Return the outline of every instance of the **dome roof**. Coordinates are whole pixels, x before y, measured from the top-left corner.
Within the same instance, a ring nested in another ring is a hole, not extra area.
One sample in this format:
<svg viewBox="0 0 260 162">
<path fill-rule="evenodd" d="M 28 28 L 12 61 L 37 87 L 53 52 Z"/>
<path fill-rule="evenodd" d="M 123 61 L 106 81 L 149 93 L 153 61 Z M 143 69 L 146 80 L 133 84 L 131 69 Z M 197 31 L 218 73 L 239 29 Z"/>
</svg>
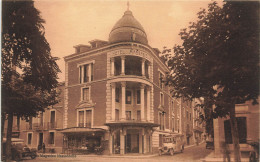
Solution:
<svg viewBox="0 0 260 162">
<path fill-rule="evenodd" d="M 119 20 L 117 22 L 112 29 L 110 33 L 109 40 L 110 43 L 113 43 L 127 41 L 139 42 L 140 43 L 147 44 L 148 42 L 146 34 L 143 27 L 142 26 L 134 17 L 131 11 L 127 10 L 124 14 L 122 18 Z"/>
</svg>

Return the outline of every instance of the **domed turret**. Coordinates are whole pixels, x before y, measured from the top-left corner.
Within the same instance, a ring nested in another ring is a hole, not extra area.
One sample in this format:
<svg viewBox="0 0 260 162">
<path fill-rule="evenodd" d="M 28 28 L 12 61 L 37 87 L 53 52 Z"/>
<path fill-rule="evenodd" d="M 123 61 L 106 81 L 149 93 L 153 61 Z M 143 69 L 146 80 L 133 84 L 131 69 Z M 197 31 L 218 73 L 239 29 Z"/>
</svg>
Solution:
<svg viewBox="0 0 260 162">
<path fill-rule="evenodd" d="M 125 42 L 136 42 L 146 44 L 148 44 L 148 42 L 146 34 L 143 27 L 142 26 L 134 17 L 131 11 L 130 10 L 126 10 L 122 18 L 115 24 L 110 33 L 109 37 L 109 41 L 110 43 Z"/>
</svg>

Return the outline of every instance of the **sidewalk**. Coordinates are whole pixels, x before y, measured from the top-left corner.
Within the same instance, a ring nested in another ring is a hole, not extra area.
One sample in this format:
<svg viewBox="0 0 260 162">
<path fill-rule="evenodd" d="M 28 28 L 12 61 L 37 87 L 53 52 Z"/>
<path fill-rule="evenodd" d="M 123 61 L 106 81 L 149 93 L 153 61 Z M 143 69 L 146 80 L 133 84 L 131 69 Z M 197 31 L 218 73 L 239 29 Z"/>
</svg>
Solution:
<svg viewBox="0 0 260 162">
<path fill-rule="evenodd" d="M 129 154 L 119 155 L 121 154 L 105 155 L 90 154 L 84 155 L 75 155 L 78 157 L 93 157 L 110 158 L 124 158 L 133 159 L 148 158 L 158 156 L 158 154 L 144 154 L 132 153 L 134 154 Z M 37 155 L 41 155 L 40 154 L 44 156 L 44 155 L 47 156 L 57 155 L 58 154 L 44 153 L 40 153 Z M 191 145 L 185 146 L 185 149 L 188 148 L 196 146 L 196 144 Z M 204 143 L 206 141 L 202 141 L 199 145 Z M 62 155 L 68 155 L 66 154 L 59 154 Z"/>
<path fill-rule="evenodd" d="M 212 152 L 208 155 L 208 156 L 203 159 L 201 159 L 201 162 L 223 162 L 223 158 L 221 157 L 215 157 L 214 151 Z M 249 162 L 249 158 L 241 158 L 241 162 Z M 235 161 L 234 160 L 234 159 L 232 156 L 230 160 L 231 160 L 231 162 Z"/>
</svg>

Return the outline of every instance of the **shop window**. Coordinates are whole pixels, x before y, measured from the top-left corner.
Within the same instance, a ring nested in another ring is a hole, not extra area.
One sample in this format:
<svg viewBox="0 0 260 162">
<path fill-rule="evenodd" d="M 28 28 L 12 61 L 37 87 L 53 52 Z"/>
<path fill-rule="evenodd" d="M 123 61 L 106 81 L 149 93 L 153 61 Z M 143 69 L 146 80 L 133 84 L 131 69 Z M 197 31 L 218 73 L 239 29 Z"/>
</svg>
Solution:
<svg viewBox="0 0 260 162">
<path fill-rule="evenodd" d="M 239 139 L 239 143 L 246 143 L 247 135 L 247 126 L 246 117 L 236 117 L 237 123 L 237 124 L 239 127 L 238 131 Z M 230 120 L 225 120 L 224 123 L 225 138 L 225 142 L 229 144 L 232 144 L 233 143 L 232 138 L 232 134 L 231 129 Z"/>
<path fill-rule="evenodd" d="M 49 135 L 49 144 L 54 144 L 54 132 L 50 132 Z"/>
<path fill-rule="evenodd" d="M 136 100 L 137 104 L 140 104 L 141 102 L 140 90 L 138 90 L 136 91 L 137 95 L 136 98 L 137 96 L 137 102 Z"/>
<path fill-rule="evenodd" d="M 131 120 L 131 111 L 126 111 L 126 120 Z"/>
<path fill-rule="evenodd" d="M 126 90 L 126 104 L 131 104 L 132 102 L 132 94 L 130 90 Z"/>
<path fill-rule="evenodd" d="M 28 133 L 27 137 L 28 135 L 27 140 L 28 138 L 27 143 L 29 145 L 33 144 L 32 143 L 32 133 Z"/>
<path fill-rule="evenodd" d="M 85 83 L 93 81 L 93 67 L 94 69 L 93 63 L 88 63 L 90 64 L 87 64 L 79 66 L 80 79 L 80 83 Z"/>
<path fill-rule="evenodd" d="M 88 88 L 83 88 L 82 91 L 83 95 L 82 93 L 82 100 L 85 101 L 89 102 L 90 100 L 90 89 Z"/>
</svg>

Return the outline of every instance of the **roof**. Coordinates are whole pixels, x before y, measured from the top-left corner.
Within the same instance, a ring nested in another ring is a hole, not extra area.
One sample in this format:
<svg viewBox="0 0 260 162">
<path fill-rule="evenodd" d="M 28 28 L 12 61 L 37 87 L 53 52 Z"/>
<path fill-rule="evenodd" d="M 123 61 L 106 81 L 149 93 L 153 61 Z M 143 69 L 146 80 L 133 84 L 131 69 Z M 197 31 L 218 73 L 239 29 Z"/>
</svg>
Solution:
<svg viewBox="0 0 260 162">
<path fill-rule="evenodd" d="M 124 14 L 121 19 L 118 20 L 112 29 L 109 36 L 109 43 L 126 42 L 138 42 L 144 44 L 148 44 L 148 42 L 146 34 L 144 29 L 140 23 L 135 19 L 131 11 L 128 10 L 124 12 Z"/>
<path fill-rule="evenodd" d="M 127 10 L 129 11 L 125 11 L 123 17 L 117 21 L 117 22 L 112 29 L 111 32 L 116 29 L 118 28 L 125 27 L 131 27 L 142 30 L 144 32 L 145 32 L 143 27 L 142 26 L 134 17 L 131 11 Z"/>
</svg>

